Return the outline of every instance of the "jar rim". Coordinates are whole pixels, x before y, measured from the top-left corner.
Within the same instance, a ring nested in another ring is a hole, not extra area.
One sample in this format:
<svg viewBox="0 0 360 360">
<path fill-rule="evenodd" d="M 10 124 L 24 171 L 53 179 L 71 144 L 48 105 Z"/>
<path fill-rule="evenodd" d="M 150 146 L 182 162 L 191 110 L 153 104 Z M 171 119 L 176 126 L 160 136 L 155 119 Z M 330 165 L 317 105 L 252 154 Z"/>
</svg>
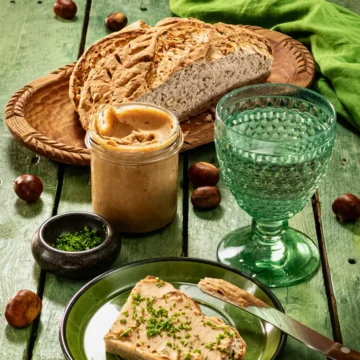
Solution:
<svg viewBox="0 0 360 360">
<path fill-rule="evenodd" d="M 145 153 L 144 149 L 148 152 L 155 152 L 170 145 L 177 138 L 180 127 L 177 117 L 170 111 L 154 104 L 143 102 L 127 102 L 117 105 L 112 105 L 116 113 L 119 114 L 123 111 L 137 108 L 155 110 L 166 114 L 171 120 L 173 129 L 170 135 L 164 140 L 158 143 L 141 146 L 125 145 L 119 144 L 115 146 L 109 145 L 102 150 L 113 153 L 114 152 L 130 153 L 133 155 L 136 153 Z M 106 116 L 106 111 L 111 107 L 108 107 L 98 113 L 93 115 L 88 128 L 88 132 L 93 141 L 102 147 L 101 142 L 105 139 L 95 130 L 96 126 L 94 123 L 96 119 L 103 120 Z"/>
<path fill-rule="evenodd" d="M 146 147 L 148 151 L 142 151 L 140 147 L 137 148 L 124 145 L 121 151 L 111 150 L 103 147 L 98 141 L 101 137 L 92 131 L 90 125 L 85 137 L 85 143 L 88 148 L 98 156 L 107 161 L 127 165 L 134 165 L 154 163 L 166 159 L 179 152 L 183 144 L 184 138 L 178 119 L 173 113 L 166 109 L 153 104 L 142 102 L 129 102 L 113 106 L 117 110 L 138 107 L 155 109 L 164 112 L 171 117 L 176 125 L 173 132 L 168 139 L 163 142 L 166 145 L 157 149 L 152 150 L 149 146 Z M 101 113 L 103 114 L 106 110 L 105 108 Z M 94 121 L 95 115 L 94 118 L 90 121 Z M 130 149 L 127 152 L 126 149 Z"/>
</svg>

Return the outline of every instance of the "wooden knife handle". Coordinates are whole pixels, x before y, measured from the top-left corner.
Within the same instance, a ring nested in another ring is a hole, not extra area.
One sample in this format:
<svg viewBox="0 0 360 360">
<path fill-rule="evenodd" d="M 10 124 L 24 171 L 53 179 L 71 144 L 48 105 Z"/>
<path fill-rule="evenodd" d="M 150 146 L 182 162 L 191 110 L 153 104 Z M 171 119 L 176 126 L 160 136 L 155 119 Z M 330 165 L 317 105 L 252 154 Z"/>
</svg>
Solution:
<svg viewBox="0 0 360 360">
<path fill-rule="evenodd" d="M 353 350 L 339 343 L 335 343 L 331 350 L 326 354 L 329 358 L 336 360 L 360 360 L 360 353 Z"/>
</svg>

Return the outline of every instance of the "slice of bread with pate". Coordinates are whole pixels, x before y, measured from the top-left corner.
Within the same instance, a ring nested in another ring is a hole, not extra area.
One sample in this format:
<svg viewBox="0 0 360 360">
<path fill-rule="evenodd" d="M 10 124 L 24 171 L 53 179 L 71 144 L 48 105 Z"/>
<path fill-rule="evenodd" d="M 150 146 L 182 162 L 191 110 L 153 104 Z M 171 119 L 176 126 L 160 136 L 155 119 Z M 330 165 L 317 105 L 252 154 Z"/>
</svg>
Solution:
<svg viewBox="0 0 360 360">
<path fill-rule="evenodd" d="M 137 101 L 154 103 L 171 111 L 182 121 L 213 107 L 224 94 L 235 88 L 254 83 L 265 82 L 269 75 L 273 59 L 271 44 L 267 39 L 241 26 L 228 25 L 220 23 L 213 25 L 194 19 L 168 18 L 158 23 L 155 27 L 146 30 L 144 34 L 133 39 L 126 46 L 117 48 L 98 62 L 90 72 L 81 92 L 78 110 L 83 127 L 87 129 L 89 120 L 93 114 L 109 106 L 128 101 Z"/>
<path fill-rule="evenodd" d="M 224 321 L 217 317 L 208 317 L 203 315 L 198 305 L 190 298 L 182 292 L 176 289 L 172 285 L 154 277 L 149 276 L 136 284 L 116 320 L 104 339 L 107 352 L 118 355 L 125 359 L 168 360 L 216 360 L 229 359 L 240 360 L 244 358 L 246 345 L 236 329 L 227 325 Z"/>
</svg>

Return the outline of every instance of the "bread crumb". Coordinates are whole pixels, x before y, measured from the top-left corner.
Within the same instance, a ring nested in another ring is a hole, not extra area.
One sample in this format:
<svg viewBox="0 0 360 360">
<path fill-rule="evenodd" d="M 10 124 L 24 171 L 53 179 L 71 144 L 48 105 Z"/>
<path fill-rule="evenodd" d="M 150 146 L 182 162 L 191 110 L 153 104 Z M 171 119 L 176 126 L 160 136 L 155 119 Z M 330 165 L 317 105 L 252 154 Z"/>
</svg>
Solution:
<svg viewBox="0 0 360 360">
<path fill-rule="evenodd" d="M 207 122 L 212 122 L 213 120 L 213 118 L 211 114 L 207 114 L 205 117 L 204 121 Z"/>
</svg>

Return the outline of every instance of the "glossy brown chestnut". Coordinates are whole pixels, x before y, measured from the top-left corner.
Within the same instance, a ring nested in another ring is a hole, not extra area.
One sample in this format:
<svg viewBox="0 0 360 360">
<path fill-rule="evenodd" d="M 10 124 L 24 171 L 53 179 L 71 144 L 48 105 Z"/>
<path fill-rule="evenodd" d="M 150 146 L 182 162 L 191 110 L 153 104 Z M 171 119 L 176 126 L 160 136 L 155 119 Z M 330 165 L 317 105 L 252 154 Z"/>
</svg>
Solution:
<svg viewBox="0 0 360 360">
<path fill-rule="evenodd" d="M 58 0 L 53 4 L 53 9 L 56 15 L 62 18 L 66 19 L 70 19 L 74 18 L 77 12 L 77 5 L 71 0 Z"/>
<path fill-rule="evenodd" d="M 195 187 L 204 186 L 214 186 L 218 183 L 219 179 L 219 170 L 213 164 L 205 162 L 196 162 L 191 165 L 188 171 L 188 175 L 189 179 Z"/>
<path fill-rule="evenodd" d="M 126 26 L 128 21 L 126 16 L 123 13 L 119 12 L 115 12 L 111 14 L 105 19 L 105 27 L 109 30 L 114 31 L 118 31 L 122 29 Z"/>
<path fill-rule="evenodd" d="M 199 187 L 195 189 L 191 197 L 191 201 L 194 207 L 198 209 L 209 210 L 216 208 L 220 203 L 221 201 L 221 196 L 220 192 L 217 187 L 213 186 L 202 186 L 204 187 Z"/>
<path fill-rule="evenodd" d="M 42 193 L 43 189 L 43 184 L 40 178 L 35 175 L 29 174 L 25 174 L 19 176 L 14 182 L 14 190 L 18 197 L 23 200 L 27 202 L 33 202 L 39 199 Z"/>
<path fill-rule="evenodd" d="M 5 316 L 8 323 L 13 327 L 17 328 L 21 328 L 27 326 L 35 320 L 39 314 L 42 308 L 42 304 L 41 300 L 38 295 L 33 292 L 29 290 L 20 290 L 10 299 L 6 307 Z"/>
<path fill-rule="evenodd" d="M 360 216 L 360 200 L 357 196 L 347 193 L 340 196 L 333 202 L 332 207 L 334 214 L 338 217 L 340 221 L 356 221 Z"/>
</svg>

